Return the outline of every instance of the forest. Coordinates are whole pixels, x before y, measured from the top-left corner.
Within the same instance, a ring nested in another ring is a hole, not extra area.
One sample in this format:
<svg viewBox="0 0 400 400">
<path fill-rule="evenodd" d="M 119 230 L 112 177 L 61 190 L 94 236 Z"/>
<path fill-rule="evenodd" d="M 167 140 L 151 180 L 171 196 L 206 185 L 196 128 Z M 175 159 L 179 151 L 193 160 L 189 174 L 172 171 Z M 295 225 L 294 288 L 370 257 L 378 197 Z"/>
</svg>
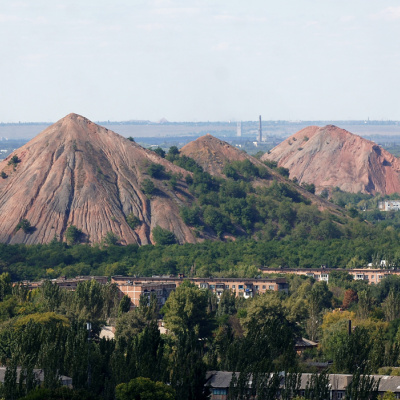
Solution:
<svg viewBox="0 0 400 400">
<path fill-rule="evenodd" d="M 317 375 L 313 362 L 325 362 L 330 373 L 370 374 L 374 373 L 400 375 L 400 277 L 392 276 L 373 286 L 361 281 L 355 281 L 344 271 L 331 273 L 329 284 L 306 277 L 290 276 L 288 292 L 268 292 L 250 299 L 237 298 L 227 289 L 219 299 L 210 291 L 200 289 L 187 280 L 173 292 L 160 310 L 154 297 L 142 297 L 139 308 L 131 309 L 127 296 L 119 300 L 116 286 L 111 284 L 102 285 L 93 280 L 79 283 L 75 291 L 64 290 L 47 281 L 39 288 L 30 291 L 22 284 L 12 286 L 9 274 L 4 272 L 0 277 L 0 361 L 6 368 L 5 381 L 0 387 L 0 396 L 7 400 L 22 399 L 86 399 L 90 400 L 167 399 L 206 399 L 209 393 L 206 385 L 206 370 L 232 370 L 238 373 L 229 391 L 230 399 L 248 399 L 248 379 L 254 379 L 250 394 L 262 399 L 274 399 L 280 389 L 284 391 L 284 398 L 292 398 L 299 386 L 298 377 L 301 372 L 314 373 L 309 392 L 312 399 L 323 398 L 328 386 L 326 371 Z M 295 350 L 295 343 L 301 336 L 318 342 L 319 346 L 298 354 Z M 115 339 L 100 338 L 100 328 L 107 323 L 115 325 Z M 72 377 L 73 389 L 60 386 L 60 375 Z M 279 387 L 279 374 L 284 370 L 291 378 L 283 389 Z M 44 378 L 40 385 L 35 379 L 34 367 L 44 370 Z M 161 335 L 157 322 L 162 317 L 168 332 Z M 348 333 L 348 320 L 352 321 L 352 333 Z M 22 378 L 17 379 L 17 365 Z"/>
<path fill-rule="evenodd" d="M 207 173 L 191 158 L 181 155 L 174 145 L 167 153 L 158 147 L 153 151 L 190 172 L 185 178 L 194 197 L 192 206 L 181 206 L 180 215 L 199 237 L 199 244 L 178 244 L 173 233 L 156 226 L 152 231 L 156 245 L 139 246 L 135 245 L 120 246 L 117 237 L 110 232 L 101 243 L 90 246 L 80 242 L 80 230 L 70 225 L 66 232 L 66 242 L 61 242 L 55 237 L 51 243 L 43 245 L 14 245 L 0 244 L 0 272 L 8 272 L 13 281 L 46 279 L 62 276 L 71 277 L 82 275 L 144 275 L 184 273 L 191 276 L 255 277 L 259 267 L 318 267 L 322 265 L 332 268 L 351 268 L 362 267 L 369 263 L 378 265 L 383 258 L 392 267 L 400 266 L 400 248 L 399 243 L 400 213 L 378 211 L 377 204 L 379 200 L 398 196 L 375 196 L 346 193 L 335 187 L 330 193 L 321 193 L 321 197 L 328 197 L 331 202 L 342 207 L 340 212 L 321 211 L 297 191 L 294 182 L 268 181 L 269 185 L 253 185 L 257 179 L 262 181 L 271 178 L 268 166 L 286 177 L 286 171 L 269 162 L 265 168 L 253 164 L 249 161 L 233 162 L 224 166 L 225 179 L 214 177 Z M 154 190 L 153 180 L 162 179 L 175 186 L 178 178 L 166 172 L 160 164 L 149 164 L 148 195 Z M 134 229 L 141 222 L 133 215 L 127 215 L 127 222 Z M 25 229 L 29 235 L 29 228 L 26 221 L 21 221 L 16 228 Z M 219 240 L 203 240 L 207 233 L 217 236 Z M 305 189 L 312 191 L 316 189 L 309 185 Z"/>
</svg>

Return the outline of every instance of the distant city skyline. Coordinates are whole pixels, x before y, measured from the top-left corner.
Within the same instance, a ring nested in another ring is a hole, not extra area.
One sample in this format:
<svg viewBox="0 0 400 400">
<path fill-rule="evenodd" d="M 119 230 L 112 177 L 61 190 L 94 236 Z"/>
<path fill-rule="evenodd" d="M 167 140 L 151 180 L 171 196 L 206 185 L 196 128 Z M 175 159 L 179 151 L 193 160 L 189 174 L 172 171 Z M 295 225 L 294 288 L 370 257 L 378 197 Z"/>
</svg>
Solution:
<svg viewBox="0 0 400 400">
<path fill-rule="evenodd" d="M 12 1 L 0 0 L 0 48 L 2 59 L 0 66 L 1 85 L 0 108 L 0 122 L 54 122 L 73 111 L 94 121 L 160 120 L 164 118 L 171 122 L 220 121 L 256 121 L 261 113 L 263 120 L 309 121 L 362 120 L 400 120 L 400 110 L 398 106 L 400 54 L 395 37 L 400 37 L 400 4 L 394 0 L 327 0 L 323 2 L 312 0 L 287 0 L 283 2 L 255 0 L 244 3 L 236 0 L 170 0 L 96 1 L 58 0 Z"/>
</svg>

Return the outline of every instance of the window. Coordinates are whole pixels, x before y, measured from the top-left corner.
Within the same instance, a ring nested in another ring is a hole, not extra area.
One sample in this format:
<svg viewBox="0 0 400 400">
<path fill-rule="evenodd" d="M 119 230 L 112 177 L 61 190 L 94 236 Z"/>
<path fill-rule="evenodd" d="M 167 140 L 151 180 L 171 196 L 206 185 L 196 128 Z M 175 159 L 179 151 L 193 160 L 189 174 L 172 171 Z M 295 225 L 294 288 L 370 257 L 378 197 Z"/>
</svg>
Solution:
<svg viewBox="0 0 400 400">
<path fill-rule="evenodd" d="M 262 289 L 265 290 L 266 289 L 266 285 L 262 285 Z"/>
<path fill-rule="evenodd" d="M 234 285 L 232 285 L 232 289 L 235 289 L 237 287 Z"/>
<path fill-rule="evenodd" d="M 227 389 L 212 389 L 213 396 L 214 395 L 226 395 L 227 393 Z"/>
<path fill-rule="evenodd" d="M 211 289 L 215 289 L 215 285 L 209 285 L 210 290 Z"/>
<path fill-rule="evenodd" d="M 269 290 L 274 290 L 275 286 L 274 288 L 274 285 L 269 285 Z"/>
<path fill-rule="evenodd" d="M 257 285 L 254 286 L 255 290 L 259 290 L 259 286 Z"/>
<path fill-rule="evenodd" d="M 225 285 L 225 288 L 228 289 L 229 289 L 229 285 Z"/>
<path fill-rule="evenodd" d="M 243 290 L 243 285 L 240 285 L 238 286 L 239 290 Z"/>
<path fill-rule="evenodd" d="M 371 279 L 374 279 L 374 275 L 371 275 Z"/>
<path fill-rule="evenodd" d="M 342 399 L 344 396 L 344 392 L 338 392 L 337 395 L 337 399 Z"/>
</svg>

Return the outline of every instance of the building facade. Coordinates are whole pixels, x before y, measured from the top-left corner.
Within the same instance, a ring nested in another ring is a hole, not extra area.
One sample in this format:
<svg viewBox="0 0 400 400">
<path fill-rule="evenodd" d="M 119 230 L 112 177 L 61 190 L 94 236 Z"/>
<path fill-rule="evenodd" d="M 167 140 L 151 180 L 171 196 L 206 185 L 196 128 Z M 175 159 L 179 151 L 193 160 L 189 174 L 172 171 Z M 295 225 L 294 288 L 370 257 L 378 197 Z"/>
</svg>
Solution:
<svg viewBox="0 0 400 400">
<path fill-rule="evenodd" d="M 297 269 L 293 268 L 276 269 L 263 268 L 259 269 L 264 273 L 275 274 L 287 274 L 304 275 L 313 278 L 318 281 L 322 281 L 329 282 L 329 276 L 332 271 L 342 271 L 347 273 L 352 276 L 354 280 L 362 280 L 366 281 L 370 284 L 376 284 L 386 277 L 392 275 L 400 275 L 400 270 L 388 269 L 369 269 L 365 268 L 361 269 L 346 269 L 316 268 L 309 268 Z"/>
<path fill-rule="evenodd" d="M 381 211 L 399 211 L 400 209 L 400 200 L 385 200 L 387 201 L 382 201 L 378 203 L 378 209 Z"/>
<path fill-rule="evenodd" d="M 121 297 L 126 295 L 131 299 L 132 307 L 138 306 L 141 295 L 145 294 L 149 296 L 153 293 L 156 294 L 158 303 L 163 306 L 171 291 L 180 286 L 185 280 L 189 280 L 201 289 L 206 289 L 211 291 L 220 297 L 225 290 L 231 290 L 237 297 L 250 298 L 257 294 L 261 294 L 270 291 L 288 291 L 288 285 L 285 278 L 269 279 L 270 278 L 258 279 L 222 278 L 186 278 L 182 275 L 177 277 L 167 276 L 143 277 L 136 277 L 114 276 L 111 279 L 111 283 L 115 283 L 119 289 Z"/>
<path fill-rule="evenodd" d="M 210 391 L 210 400 L 227 400 L 228 398 L 230 385 L 232 378 L 233 372 L 221 371 L 208 371 L 206 378 L 207 380 L 206 385 Z M 329 374 L 329 400 L 340 400 L 344 399 L 347 386 L 351 383 L 353 376 L 348 374 Z M 400 376 L 372 375 L 375 382 L 379 382 L 378 389 L 378 394 L 382 395 L 388 391 L 393 392 L 396 398 L 400 399 Z M 301 376 L 300 386 L 298 392 L 298 396 L 304 396 L 307 385 L 310 380 L 312 375 L 304 372 Z M 281 383 L 281 388 L 284 388 L 284 377 L 282 374 Z"/>
</svg>

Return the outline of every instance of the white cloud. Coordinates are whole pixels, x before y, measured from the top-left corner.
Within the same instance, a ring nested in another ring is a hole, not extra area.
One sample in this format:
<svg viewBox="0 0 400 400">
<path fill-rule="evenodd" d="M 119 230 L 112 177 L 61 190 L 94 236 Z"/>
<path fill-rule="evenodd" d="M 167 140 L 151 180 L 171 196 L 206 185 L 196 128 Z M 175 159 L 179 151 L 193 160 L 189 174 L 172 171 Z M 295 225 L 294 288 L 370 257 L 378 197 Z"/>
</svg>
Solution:
<svg viewBox="0 0 400 400">
<path fill-rule="evenodd" d="M 340 17 L 339 20 L 342 23 L 349 23 L 354 21 L 355 19 L 355 17 L 351 15 L 344 15 Z"/>
<path fill-rule="evenodd" d="M 381 19 L 393 21 L 394 20 L 400 19 L 400 6 L 396 7 L 389 7 L 382 10 L 379 13 L 371 15 L 372 20 L 373 19 Z"/>
<path fill-rule="evenodd" d="M 237 23 L 238 22 L 243 23 L 247 23 L 266 22 L 268 19 L 266 17 L 246 16 L 239 16 L 226 14 L 222 14 L 220 15 L 216 15 L 212 18 L 220 22 L 233 22 Z"/>
<path fill-rule="evenodd" d="M 14 22 L 18 22 L 23 20 L 19 17 L 15 15 L 0 14 L 0 23 Z"/>
<path fill-rule="evenodd" d="M 230 44 L 227 42 L 220 42 L 213 46 L 212 49 L 215 51 L 225 51 L 229 49 L 230 48 Z"/>
<path fill-rule="evenodd" d="M 151 22 L 153 23 L 141 24 L 137 25 L 137 28 L 141 30 L 148 31 L 146 32 L 158 31 L 165 28 L 165 25 L 160 23 L 155 22 Z"/>
</svg>

